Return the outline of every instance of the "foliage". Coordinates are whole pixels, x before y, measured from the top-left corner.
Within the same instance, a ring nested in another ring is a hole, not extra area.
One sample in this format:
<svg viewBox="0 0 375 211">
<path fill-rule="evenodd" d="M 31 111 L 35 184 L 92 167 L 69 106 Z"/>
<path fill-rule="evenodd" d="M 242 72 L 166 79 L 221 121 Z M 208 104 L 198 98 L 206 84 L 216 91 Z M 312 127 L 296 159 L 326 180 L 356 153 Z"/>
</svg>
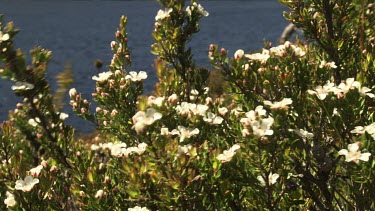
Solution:
<svg viewBox="0 0 375 211">
<path fill-rule="evenodd" d="M 93 77 L 97 86 L 92 95 L 96 108 L 75 89 L 69 90 L 70 104 L 77 115 L 95 124 L 99 135 L 89 142 L 76 138 L 74 129 L 63 122 L 67 115 L 60 111 L 64 90 L 71 84 L 69 68 L 59 76 L 60 86 L 57 97 L 53 97 L 45 76 L 51 52 L 41 48 L 31 50 L 31 65 L 27 65 L 23 51 L 14 49 L 13 39 L 18 32 L 11 23 L 0 25 L 0 75 L 15 82 L 12 88 L 23 100 L 1 126 L 0 154 L 2 162 L 0 169 L 0 195 L 4 202 L 0 209 L 31 210 L 221 210 L 374 210 L 375 184 L 374 160 L 371 154 L 375 149 L 373 142 L 375 137 L 373 84 L 374 72 L 373 47 L 374 43 L 373 6 L 369 1 L 326 0 L 280 1 L 291 9 L 285 17 L 303 30 L 306 41 L 287 42 L 274 48 L 269 42 L 259 53 L 248 54 L 240 49 L 231 57 L 228 51 L 214 44 L 210 45 L 208 54 L 213 70 L 196 67 L 191 51 L 187 44 L 199 30 L 199 19 L 209 15 L 200 4 L 193 0 L 188 6 L 186 1 L 158 0 L 163 7 L 157 14 L 153 35 L 155 42 L 151 47 L 151 52 L 156 55 L 155 70 L 159 80 L 152 96 L 143 95 L 143 85 L 148 73 L 131 71 L 131 58 L 126 30 L 127 17 L 121 17 L 119 28 L 111 45 L 114 55 L 107 71 Z M 217 87 L 220 80 L 224 82 L 223 87 Z"/>
</svg>

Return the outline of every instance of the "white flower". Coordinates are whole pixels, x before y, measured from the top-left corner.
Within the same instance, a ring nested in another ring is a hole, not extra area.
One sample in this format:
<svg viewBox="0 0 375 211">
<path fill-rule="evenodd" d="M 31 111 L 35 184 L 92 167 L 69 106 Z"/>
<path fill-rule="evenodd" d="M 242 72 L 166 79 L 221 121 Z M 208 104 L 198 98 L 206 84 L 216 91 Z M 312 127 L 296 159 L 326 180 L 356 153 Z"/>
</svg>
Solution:
<svg viewBox="0 0 375 211">
<path fill-rule="evenodd" d="M 59 115 L 59 118 L 62 120 L 64 120 L 69 117 L 69 115 L 65 113 L 61 112 Z"/>
<path fill-rule="evenodd" d="M 77 92 L 75 88 L 73 88 L 69 90 L 69 95 L 71 98 L 75 98 L 75 97 L 77 94 Z"/>
<path fill-rule="evenodd" d="M 238 144 L 234 144 L 232 147 L 227 150 L 224 150 L 222 154 L 220 154 L 216 157 L 221 163 L 228 162 L 229 162 L 236 153 L 237 150 L 241 148 L 240 147 Z"/>
<path fill-rule="evenodd" d="M 100 190 L 97 191 L 95 195 L 95 198 L 99 199 L 102 198 L 102 197 L 104 193 L 104 191 L 100 189 Z"/>
<path fill-rule="evenodd" d="M 142 132 L 145 126 L 153 124 L 155 121 L 162 118 L 162 114 L 158 112 L 153 108 L 149 108 L 146 112 L 142 111 L 138 111 L 132 118 L 134 125 L 132 128 L 136 130 L 137 134 L 138 133 Z"/>
<path fill-rule="evenodd" d="M 181 146 L 179 144 L 178 149 L 177 153 L 178 152 L 180 154 L 184 154 L 189 155 L 189 151 L 192 149 L 192 145 L 188 144 L 187 145 Z"/>
<path fill-rule="evenodd" d="M 164 127 L 162 128 L 161 129 L 161 133 L 160 134 L 165 136 L 170 134 L 169 129 Z"/>
<path fill-rule="evenodd" d="M 148 99 L 148 103 L 147 101 L 148 106 L 150 106 L 155 105 L 159 107 L 162 106 L 165 99 L 165 97 L 157 97 L 157 98 L 153 96 L 149 96 Z"/>
<path fill-rule="evenodd" d="M 203 116 L 203 120 L 208 123 L 210 124 L 217 125 L 222 123 L 224 119 L 221 117 L 217 116 L 213 113 L 212 112 L 208 112 L 204 118 Z"/>
<path fill-rule="evenodd" d="M 229 110 L 225 107 L 220 107 L 218 110 L 218 111 L 221 116 L 225 116 L 225 115 L 228 111 Z"/>
<path fill-rule="evenodd" d="M 273 124 L 274 123 L 274 119 L 271 117 L 267 117 L 269 118 L 265 118 L 260 121 L 254 120 L 256 121 L 251 122 L 251 127 L 253 131 L 253 134 L 258 137 L 268 136 L 273 135 L 273 130 L 270 129 L 270 128 Z"/>
<path fill-rule="evenodd" d="M 295 133 L 302 138 L 304 139 L 308 138 L 306 139 L 312 138 L 314 137 L 313 133 L 311 133 L 302 129 L 289 129 L 288 131 L 294 132 Z"/>
<path fill-rule="evenodd" d="M 148 211 L 150 210 L 145 207 L 143 207 L 135 206 L 137 207 L 129 208 L 128 207 L 128 211 Z"/>
<path fill-rule="evenodd" d="M 188 6 L 186 9 L 187 14 L 190 16 L 191 16 L 193 9 L 194 11 L 196 7 L 198 14 L 202 15 L 200 16 L 205 16 L 205 17 L 209 15 L 210 14 L 206 11 L 204 9 L 201 5 L 194 2 L 192 5 L 193 6 Z"/>
<path fill-rule="evenodd" d="M 0 44 L 2 41 L 6 41 L 9 40 L 10 37 L 9 34 L 5 33 L 6 34 L 2 34 L 1 30 L 0 33 Z"/>
<path fill-rule="evenodd" d="M 272 103 L 273 102 L 267 101 L 262 102 L 266 105 L 270 106 L 270 108 L 274 110 L 279 109 L 284 110 L 288 110 L 288 105 L 292 104 L 293 101 L 289 98 L 285 98 L 281 101 Z"/>
<path fill-rule="evenodd" d="M 11 87 L 11 89 L 16 91 L 19 90 L 30 90 L 34 88 L 34 85 L 26 82 L 16 82 L 16 84 Z"/>
<path fill-rule="evenodd" d="M 243 118 L 239 121 L 242 123 L 246 126 L 246 125 L 250 125 L 250 123 L 258 118 L 260 118 L 266 115 L 266 110 L 262 108 L 264 107 L 262 106 L 257 106 L 255 109 L 245 113 L 245 114 L 247 118 Z"/>
<path fill-rule="evenodd" d="M 197 128 L 187 128 L 183 126 L 179 125 L 181 126 L 178 126 L 178 129 L 175 129 L 171 131 L 171 135 L 178 135 L 180 138 L 180 142 L 183 142 L 185 138 L 190 138 L 192 136 L 199 134 L 199 129 Z"/>
<path fill-rule="evenodd" d="M 24 180 L 21 179 L 16 181 L 15 189 L 18 190 L 22 190 L 23 192 L 27 192 L 31 190 L 34 186 L 35 184 L 39 183 L 39 179 L 35 178 L 34 177 L 29 175 L 30 176 L 26 176 Z"/>
<path fill-rule="evenodd" d="M 43 168 L 43 166 L 42 165 L 38 165 L 37 167 L 30 169 L 30 171 L 29 171 L 33 177 L 37 177 L 40 173 L 40 172 Z"/>
<path fill-rule="evenodd" d="M 28 120 L 28 124 L 29 124 L 34 127 L 35 127 L 39 124 L 37 123 L 40 123 L 40 119 L 37 117 L 34 119 L 30 119 Z"/>
<path fill-rule="evenodd" d="M 126 148 L 126 144 L 121 142 L 117 142 L 110 145 L 107 145 L 111 152 L 111 155 L 114 156 L 119 157 L 123 156 L 123 153 Z"/>
<path fill-rule="evenodd" d="M 236 51 L 234 55 L 234 58 L 237 59 L 241 59 L 244 55 L 244 51 L 241 49 L 240 49 Z"/>
<path fill-rule="evenodd" d="M 281 45 L 274 47 L 270 48 L 270 54 L 273 55 L 280 57 L 284 57 L 286 54 L 286 49 L 285 45 Z"/>
<path fill-rule="evenodd" d="M 359 87 L 358 90 L 361 96 L 367 96 L 371 98 L 374 98 L 375 96 L 373 93 L 367 93 L 371 91 L 372 90 L 366 87 Z"/>
<path fill-rule="evenodd" d="M 334 61 L 330 62 L 327 62 L 323 60 L 323 62 L 322 60 L 319 66 L 319 68 L 323 68 L 324 67 L 329 68 L 333 68 L 334 69 L 338 67 L 336 66 Z"/>
<path fill-rule="evenodd" d="M 349 131 L 352 133 L 359 134 L 365 134 L 366 130 L 365 131 L 365 127 L 361 126 L 356 126 L 353 130 Z"/>
<path fill-rule="evenodd" d="M 345 160 L 346 162 L 350 162 L 352 161 L 358 164 L 359 160 L 366 161 L 368 161 L 371 154 L 372 153 L 362 153 L 358 151 L 360 144 L 360 142 L 355 142 L 357 143 L 349 144 L 348 145 L 348 151 L 347 149 L 343 149 L 338 152 L 339 155 L 344 155 L 346 159 Z"/>
<path fill-rule="evenodd" d="M 7 197 L 4 201 L 4 205 L 5 203 L 7 207 L 13 207 L 16 203 L 15 199 L 13 194 L 7 191 L 6 194 Z"/>
<path fill-rule="evenodd" d="M 132 151 L 140 155 L 144 153 L 146 151 L 146 147 L 149 146 L 145 143 L 141 143 L 137 146 L 139 147 L 137 147 Z"/>
<path fill-rule="evenodd" d="M 340 83 L 337 88 L 340 90 L 337 90 L 344 93 L 344 94 L 348 92 L 351 89 L 357 88 L 361 85 L 360 84 L 359 82 L 354 80 L 354 78 L 347 78 L 345 82 L 346 83 Z"/>
<path fill-rule="evenodd" d="M 317 95 L 317 96 L 320 100 L 324 100 L 329 93 L 330 92 L 336 92 L 337 88 L 335 88 L 335 84 L 330 82 L 328 83 L 322 87 L 323 86 L 318 86 L 314 89 L 316 90 L 308 90 L 307 92 L 311 95 Z"/>
<path fill-rule="evenodd" d="M 356 126 L 355 129 L 352 130 L 351 133 L 360 134 L 362 135 L 363 134 L 366 132 L 371 135 L 374 140 L 375 138 L 375 123 L 373 123 L 369 125 L 364 127 L 362 126 Z"/>
<path fill-rule="evenodd" d="M 137 73 L 133 71 L 129 72 L 129 75 L 126 76 L 125 79 L 131 79 L 131 81 L 135 82 L 143 80 L 147 78 L 147 73 L 145 71 L 141 71 L 138 73 Z"/>
<path fill-rule="evenodd" d="M 98 76 L 100 77 L 94 76 L 93 75 L 92 80 L 98 81 L 99 82 L 103 82 L 109 79 L 110 77 L 113 73 L 110 71 L 106 72 L 100 73 L 99 74 Z"/>
<path fill-rule="evenodd" d="M 302 57 L 307 53 L 300 48 L 300 47 L 295 47 L 293 53 L 294 56 L 298 57 Z M 292 46 L 294 46 L 293 44 Z"/>
<path fill-rule="evenodd" d="M 167 8 L 163 11 L 164 10 L 159 10 L 155 18 L 155 22 L 156 21 L 162 20 L 168 17 L 170 17 L 170 13 L 174 10 L 171 8 L 167 9 Z"/>
<path fill-rule="evenodd" d="M 276 183 L 277 179 L 279 178 L 279 174 L 276 173 L 274 174 L 273 175 L 271 171 L 270 174 L 268 176 L 268 182 L 269 186 L 270 186 Z M 262 186 L 266 186 L 266 182 L 265 182 L 263 177 L 262 176 L 258 176 L 257 178 L 259 182 L 260 182 Z"/>
<path fill-rule="evenodd" d="M 268 50 L 264 49 L 263 49 L 262 53 L 248 54 L 243 55 L 253 61 L 258 61 L 262 63 L 263 64 L 265 64 L 269 57 L 270 57 L 269 52 Z"/>
</svg>

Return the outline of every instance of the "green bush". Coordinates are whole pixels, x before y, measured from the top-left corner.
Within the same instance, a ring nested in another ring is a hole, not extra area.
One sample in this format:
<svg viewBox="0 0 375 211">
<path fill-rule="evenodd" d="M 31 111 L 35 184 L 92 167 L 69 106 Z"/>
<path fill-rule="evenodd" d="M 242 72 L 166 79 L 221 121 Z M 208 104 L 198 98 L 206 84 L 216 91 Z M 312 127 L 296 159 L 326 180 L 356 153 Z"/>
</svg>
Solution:
<svg viewBox="0 0 375 211">
<path fill-rule="evenodd" d="M 25 210 L 279 210 L 375 210 L 375 183 L 374 160 L 370 153 L 375 151 L 375 137 L 373 80 L 374 76 L 374 6 L 367 0 L 330 0 L 280 1 L 291 9 L 283 15 L 302 30 L 307 41 L 288 42 L 274 47 L 268 44 L 258 53 L 248 54 L 240 49 L 231 57 L 225 49 L 213 44 L 209 46 L 208 56 L 213 69 L 196 67 L 191 51 L 187 44 L 199 30 L 199 20 L 210 14 L 194 0 L 189 5 L 183 0 L 158 0 L 164 8 L 157 13 L 153 35 L 155 42 L 151 47 L 151 52 L 156 55 L 155 70 L 159 80 L 152 95 L 143 95 L 143 85 L 147 73 L 130 71 L 131 57 L 127 44 L 126 17 L 121 17 L 119 28 L 111 45 L 114 55 L 107 71 L 93 77 L 96 87 L 92 95 L 96 108 L 75 89 L 69 90 L 70 104 L 77 115 L 95 124 L 99 135 L 90 141 L 76 138 L 75 129 L 63 122 L 67 115 L 61 112 L 62 93 L 70 83 L 71 73 L 67 70 L 58 77 L 60 85 L 57 97 L 53 97 L 45 76 L 51 52 L 41 48 L 31 50 L 32 63 L 28 66 L 21 50 L 15 50 L 13 40 L 18 32 L 11 23 L 0 25 L 0 76 L 14 81 L 13 92 L 24 99 L 1 125 L 0 155 L 2 162 L 0 169 L 0 195 L 4 203 L 0 204 L 0 209 Z M 217 82 L 217 76 L 224 82 L 221 87 Z"/>
</svg>

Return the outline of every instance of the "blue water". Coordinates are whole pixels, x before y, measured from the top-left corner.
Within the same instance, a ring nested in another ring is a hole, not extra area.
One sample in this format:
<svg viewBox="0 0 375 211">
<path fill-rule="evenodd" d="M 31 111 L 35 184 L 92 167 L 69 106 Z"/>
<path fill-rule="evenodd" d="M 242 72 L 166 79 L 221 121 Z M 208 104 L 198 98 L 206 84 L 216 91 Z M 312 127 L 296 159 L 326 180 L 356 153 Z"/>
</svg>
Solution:
<svg viewBox="0 0 375 211">
<path fill-rule="evenodd" d="M 48 69 L 47 78 L 52 84 L 52 88 L 55 88 L 53 83 L 55 75 L 63 69 L 66 63 L 70 63 L 74 71 L 75 83 L 71 86 L 83 93 L 85 98 L 91 99 L 91 94 L 96 84 L 90 78 L 97 73 L 93 64 L 96 59 L 101 59 L 104 63 L 103 71 L 107 71 L 104 67 L 108 65 L 112 57 L 112 53 L 110 49 L 110 43 L 114 38 L 114 34 L 117 29 L 120 16 L 124 15 L 128 16 L 128 26 L 129 46 L 132 52 L 132 66 L 130 70 L 138 71 L 143 70 L 147 72 L 149 76 L 145 85 L 146 92 L 151 92 L 157 80 L 152 66 L 155 56 L 150 53 L 150 46 L 153 42 L 151 34 L 155 22 L 154 18 L 160 7 L 156 1 L 66 1 L 62 0 L 46 1 L 36 1 L 0 0 L 0 14 L 4 14 L 5 21 L 14 21 L 17 28 L 22 29 L 16 38 L 16 46 L 27 52 L 34 46 L 41 46 L 52 51 L 53 56 Z M 192 48 L 197 65 L 209 67 L 207 56 L 207 49 L 210 44 L 214 43 L 229 50 L 229 54 L 233 54 L 238 49 L 249 51 L 263 47 L 263 40 L 266 39 L 276 44 L 278 38 L 287 23 L 281 14 L 287 9 L 276 0 L 234 1 L 205 1 L 200 2 L 210 15 L 202 20 L 200 32 L 194 37 L 190 44 Z M 10 87 L 12 83 L 2 80 L 0 84 L 0 121 L 6 120 L 9 109 L 14 109 L 16 104 L 20 100 L 12 95 Z M 91 131 L 93 127 L 74 117 L 69 106 L 63 110 L 70 115 L 67 122 L 79 128 L 83 132 Z"/>
</svg>

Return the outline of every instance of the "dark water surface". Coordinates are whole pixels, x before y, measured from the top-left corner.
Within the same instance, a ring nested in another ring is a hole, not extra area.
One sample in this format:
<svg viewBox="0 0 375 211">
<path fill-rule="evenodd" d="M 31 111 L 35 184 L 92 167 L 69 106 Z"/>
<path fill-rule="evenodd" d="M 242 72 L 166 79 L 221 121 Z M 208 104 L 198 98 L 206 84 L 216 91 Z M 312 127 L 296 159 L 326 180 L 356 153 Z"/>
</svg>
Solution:
<svg viewBox="0 0 375 211">
<path fill-rule="evenodd" d="M 128 26 L 129 46 L 132 52 L 132 65 L 131 70 L 148 72 L 149 77 L 146 81 L 145 88 L 147 92 L 151 92 L 157 80 L 152 66 L 155 56 L 150 53 L 150 46 L 153 42 L 151 34 L 154 26 L 155 16 L 160 7 L 156 1 L 71 1 L 58 0 L 50 1 L 36 1 L 0 0 L 0 14 L 4 14 L 5 22 L 12 20 L 21 31 L 16 38 L 16 46 L 27 52 L 34 46 L 41 46 L 53 52 L 53 57 L 48 69 L 47 76 L 54 89 L 54 76 L 64 68 L 66 63 L 70 63 L 74 72 L 74 83 L 72 87 L 83 93 L 85 98 L 90 99 L 96 83 L 90 78 L 97 73 L 93 64 L 96 59 L 101 59 L 105 64 L 101 71 L 105 71 L 112 57 L 110 42 L 115 39 L 114 34 L 118 27 L 119 19 L 122 14 L 128 16 Z M 214 43 L 229 50 L 230 56 L 238 49 L 249 51 L 263 47 L 263 38 L 275 43 L 287 23 L 281 14 L 287 9 L 275 0 L 231 1 L 201 1 L 201 5 L 211 14 L 207 17 L 202 19 L 201 30 L 193 39 L 190 44 L 192 48 L 197 65 L 209 67 L 207 56 L 209 44 Z M 0 84 L 0 121 L 6 120 L 9 109 L 14 109 L 16 104 L 20 99 L 14 97 L 10 88 L 11 83 L 1 79 Z M 86 133 L 94 128 L 86 122 L 74 117 L 69 105 L 63 110 L 71 115 L 66 121 Z M 65 101 L 68 105 L 68 97 Z"/>
</svg>

